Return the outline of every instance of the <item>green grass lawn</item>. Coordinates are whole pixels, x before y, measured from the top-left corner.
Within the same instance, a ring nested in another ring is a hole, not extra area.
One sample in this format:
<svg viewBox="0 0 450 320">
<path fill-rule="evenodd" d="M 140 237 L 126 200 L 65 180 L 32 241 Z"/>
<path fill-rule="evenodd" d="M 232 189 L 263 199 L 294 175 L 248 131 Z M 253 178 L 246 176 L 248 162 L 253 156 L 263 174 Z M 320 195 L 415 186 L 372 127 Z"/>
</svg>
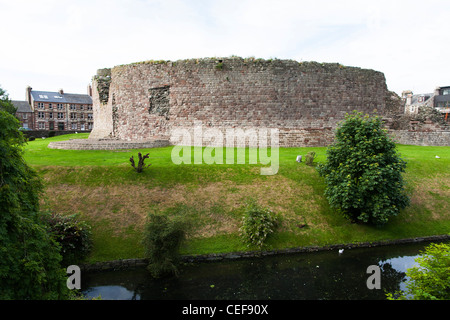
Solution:
<svg viewBox="0 0 450 320">
<path fill-rule="evenodd" d="M 88 138 L 88 133 L 33 140 L 25 147 L 25 159 L 43 178 L 47 191 L 42 202 L 42 208 L 63 214 L 79 213 L 92 226 L 94 246 L 88 262 L 143 257 L 143 249 L 140 243 L 143 228 L 148 213 L 158 211 L 171 216 L 181 216 L 191 223 L 188 238 L 181 250 L 183 254 L 199 254 L 249 250 L 239 239 L 238 232 L 246 200 L 252 198 L 282 216 L 282 223 L 276 234 L 269 238 L 267 244 L 268 249 L 394 239 L 450 233 L 450 147 L 427 147 L 398 145 L 398 151 L 408 163 L 406 175 L 408 191 L 411 197 L 411 205 L 383 227 L 376 227 L 351 223 L 331 209 L 323 194 L 326 185 L 314 168 L 295 161 L 298 154 L 303 156 L 309 151 L 315 151 L 317 155 L 315 162 L 326 161 L 326 148 L 280 148 L 279 155 L 280 168 L 276 175 L 264 176 L 259 173 L 262 165 L 256 164 L 191 164 L 174 164 L 171 160 L 172 147 L 136 150 L 88 151 L 54 150 L 46 147 L 50 141 Z M 130 165 L 129 159 L 133 154 L 136 159 L 138 152 L 149 153 L 151 157 L 145 161 L 152 164 L 139 175 Z"/>
</svg>

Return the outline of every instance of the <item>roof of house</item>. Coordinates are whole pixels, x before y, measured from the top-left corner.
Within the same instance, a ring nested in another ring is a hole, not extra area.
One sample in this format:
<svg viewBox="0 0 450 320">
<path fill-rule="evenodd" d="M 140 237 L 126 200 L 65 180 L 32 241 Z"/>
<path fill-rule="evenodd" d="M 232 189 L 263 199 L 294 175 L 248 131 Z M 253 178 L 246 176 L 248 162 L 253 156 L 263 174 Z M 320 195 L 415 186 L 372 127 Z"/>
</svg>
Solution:
<svg viewBox="0 0 450 320">
<path fill-rule="evenodd" d="M 40 91 L 36 91 L 32 90 L 31 95 L 34 101 L 42 102 L 59 103 L 67 103 L 88 104 L 92 104 L 92 99 L 89 95 L 85 94 L 80 94 L 64 93 L 62 94 L 58 92 Z"/>
<path fill-rule="evenodd" d="M 411 105 L 419 104 L 423 104 L 429 100 L 430 98 L 434 96 L 434 93 L 427 93 L 425 94 L 418 94 L 412 95 L 411 100 Z M 425 97 L 424 101 L 420 102 L 419 101 L 419 97 L 420 97 L 423 96 Z"/>
<path fill-rule="evenodd" d="M 17 109 L 16 113 L 17 112 L 25 113 L 27 112 L 31 113 L 32 112 L 31 107 L 27 101 L 25 101 L 11 100 L 12 103 Z"/>
</svg>

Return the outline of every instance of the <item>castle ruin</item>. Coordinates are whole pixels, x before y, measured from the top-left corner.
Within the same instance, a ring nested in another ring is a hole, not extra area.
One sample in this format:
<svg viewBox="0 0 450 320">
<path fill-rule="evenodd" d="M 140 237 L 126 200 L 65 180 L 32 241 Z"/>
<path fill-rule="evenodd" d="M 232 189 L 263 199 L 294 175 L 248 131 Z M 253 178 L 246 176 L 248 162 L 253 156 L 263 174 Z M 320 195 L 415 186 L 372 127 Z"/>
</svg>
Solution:
<svg viewBox="0 0 450 320">
<path fill-rule="evenodd" d="M 93 79 L 93 99 L 95 124 L 89 139 L 115 139 L 123 141 L 142 141 L 154 139 L 170 141 L 173 129 L 183 129 L 193 132 L 194 124 L 201 122 L 205 128 L 214 128 L 224 131 L 229 128 L 277 128 L 279 132 L 279 143 L 280 147 L 325 146 L 333 142 L 334 130 L 346 114 L 356 110 L 371 114 L 375 112 L 383 116 L 390 93 L 387 88 L 384 74 L 380 72 L 337 64 L 280 60 L 247 59 L 233 57 L 229 58 L 210 58 L 173 61 L 149 61 L 118 66 L 111 69 L 100 69 Z"/>
</svg>

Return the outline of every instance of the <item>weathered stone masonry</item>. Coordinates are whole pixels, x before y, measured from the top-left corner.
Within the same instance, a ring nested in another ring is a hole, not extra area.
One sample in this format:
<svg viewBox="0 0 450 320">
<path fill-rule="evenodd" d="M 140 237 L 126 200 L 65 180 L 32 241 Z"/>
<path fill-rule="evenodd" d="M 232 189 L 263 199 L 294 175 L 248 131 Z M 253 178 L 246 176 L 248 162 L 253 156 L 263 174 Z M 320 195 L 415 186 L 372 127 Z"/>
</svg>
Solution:
<svg viewBox="0 0 450 320">
<path fill-rule="evenodd" d="M 376 110 L 383 115 L 389 93 L 383 73 L 354 67 L 347 67 L 337 64 L 322 64 L 314 62 L 299 62 L 291 60 L 273 60 L 230 58 L 207 58 L 173 61 L 146 62 L 113 67 L 110 71 L 104 69 L 93 80 L 93 99 L 95 124 L 90 139 L 113 138 L 121 140 L 143 140 L 155 138 L 170 139 L 174 128 L 185 129 L 193 134 L 194 121 L 200 121 L 205 128 L 218 128 L 225 134 L 226 128 L 278 128 L 280 146 L 324 146 L 332 142 L 335 128 L 348 112 L 356 110 L 371 114 Z"/>
</svg>

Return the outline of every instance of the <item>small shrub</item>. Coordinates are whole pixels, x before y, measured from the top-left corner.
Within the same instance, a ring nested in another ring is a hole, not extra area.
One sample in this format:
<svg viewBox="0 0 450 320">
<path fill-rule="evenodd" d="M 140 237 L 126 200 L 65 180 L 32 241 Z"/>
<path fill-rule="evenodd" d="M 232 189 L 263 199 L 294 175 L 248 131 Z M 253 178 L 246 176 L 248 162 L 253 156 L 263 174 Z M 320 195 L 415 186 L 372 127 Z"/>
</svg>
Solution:
<svg viewBox="0 0 450 320">
<path fill-rule="evenodd" d="M 180 220 L 175 219 L 171 220 L 166 215 L 156 214 L 149 214 L 147 223 L 145 229 L 143 243 L 145 247 L 145 254 L 148 261 L 147 269 L 153 277 L 157 278 L 165 275 L 178 274 L 179 252 L 179 248 L 185 236 L 185 224 Z"/>
<path fill-rule="evenodd" d="M 312 166 L 313 164 L 313 162 L 316 156 L 315 152 L 311 151 L 312 152 L 308 152 L 305 157 L 305 164 L 309 166 Z"/>
<path fill-rule="evenodd" d="M 35 139 L 35 137 L 34 136 L 30 136 L 28 139 L 28 141 L 34 141 Z"/>
<path fill-rule="evenodd" d="M 70 263 L 79 261 L 86 257 L 92 246 L 90 225 L 80 219 L 78 214 L 69 215 L 65 216 L 57 214 L 48 214 L 45 219 L 47 222 L 53 235 L 55 240 L 60 244 L 61 248 L 60 252 L 63 258 L 63 262 Z"/>
<path fill-rule="evenodd" d="M 258 205 L 253 201 L 247 205 L 242 221 L 242 225 L 240 229 L 242 239 L 250 245 L 255 245 L 261 249 L 263 246 L 265 241 L 269 235 L 273 233 L 277 225 L 277 218 L 271 210 L 267 208 L 263 208 Z"/>
<path fill-rule="evenodd" d="M 152 164 L 145 165 L 144 163 L 145 159 L 149 158 L 149 153 L 145 154 L 147 155 L 142 156 L 142 155 L 139 151 L 138 155 L 139 159 L 137 167 L 136 167 L 133 155 L 129 160 L 130 161 L 133 168 L 139 173 L 141 173 L 145 167 L 148 167 Z"/>
</svg>

